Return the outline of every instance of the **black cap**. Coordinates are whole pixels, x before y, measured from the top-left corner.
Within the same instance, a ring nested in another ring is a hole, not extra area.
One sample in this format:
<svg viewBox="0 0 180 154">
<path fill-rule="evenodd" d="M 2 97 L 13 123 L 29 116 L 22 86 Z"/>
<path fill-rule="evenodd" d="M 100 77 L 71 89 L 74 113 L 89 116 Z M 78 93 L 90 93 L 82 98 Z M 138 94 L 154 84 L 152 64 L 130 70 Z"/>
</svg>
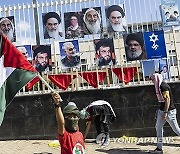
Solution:
<svg viewBox="0 0 180 154">
<path fill-rule="evenodd" d="M 45 14 L 43 18 L 43 24 L 46 25 L 48 19 L 51 18 L 56 18 L 57 19 L 59 24 L 61 23 L 61 20 L 59 15 L 55 12 L 50 12 L 46 14 Z"/>
<path fill-rule="evenodd" d="M 118 5 L 113 5 L 109 7 L 108 8 L 106 11 L 106 15 L 108 19 L 109 17 L 111 13 L 111 12 L 115 11 L 119 11 L 122 15 L 122 19 L 125 15 L 125 14 L 122 8 Z"/>
</svg>

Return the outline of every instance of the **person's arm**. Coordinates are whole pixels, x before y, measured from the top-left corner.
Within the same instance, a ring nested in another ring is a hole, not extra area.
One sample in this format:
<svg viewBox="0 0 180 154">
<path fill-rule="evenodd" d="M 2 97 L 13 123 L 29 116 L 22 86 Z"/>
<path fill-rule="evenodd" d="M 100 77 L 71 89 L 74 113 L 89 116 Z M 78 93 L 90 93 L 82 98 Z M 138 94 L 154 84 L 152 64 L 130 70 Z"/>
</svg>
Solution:
<svg viewBox="0 0 180 154">
<path fill-rule="evenodd" d="M 64 118 L 60 105 L 60 103 L 61 99 L 59 94 L 54 92 L 51 92 L 52 97 L 55 103 L 56 116 L 58 125 L 58 133 L 61 135 L 63 135 L 65 130 L 65 125 L 64 127 L 65 123 Z"/>
<path fill-rule="evenodd" d="M 84 139 L 86 139 L 86 138 L 91 126 L 91 122 L 93 121 L 88 121 L 86 125 L 86 131 L 85 129 Z"/>
<path fill-rule="evenodd" d="M 165 103 L 164 112 L 162 116 L 164 116 L 161 118 L 165 119 L 167 115 L 168 110 L 170 105 L 170 98 L 169 91 L 164 91 L 163 93 L 162 91 L 163 98 L 164 96 Z"/>
</svg>

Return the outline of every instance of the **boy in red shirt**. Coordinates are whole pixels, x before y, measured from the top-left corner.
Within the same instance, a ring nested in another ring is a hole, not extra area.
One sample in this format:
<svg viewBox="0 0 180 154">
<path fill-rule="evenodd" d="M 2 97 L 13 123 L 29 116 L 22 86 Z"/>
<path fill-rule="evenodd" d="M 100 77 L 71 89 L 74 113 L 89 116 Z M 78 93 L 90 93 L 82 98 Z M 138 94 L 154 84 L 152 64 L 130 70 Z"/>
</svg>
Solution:
<svg viewBox="0 0 180 154">
<path fill-rule="evenodd" d="M 58 124 L 58 136 L 61 147 L 61 154 L 72 154 L 79 153 L 83 154 L 85 153 L 84 148 L 85 150 L 85 146 L 83 136 L 81 132 L 79 130 L 78 123 L 80 114 L 78 109 L 75 103 L 69 103 L 63 110 L 63 114 L 60 105 L 60 103 L 61 99 L 59 94 L 54 92 L 51 92 L 51 94 L 55 102 L 54 107 L 55 105 L 56 111 L 56 116 Z"/>
</svg>

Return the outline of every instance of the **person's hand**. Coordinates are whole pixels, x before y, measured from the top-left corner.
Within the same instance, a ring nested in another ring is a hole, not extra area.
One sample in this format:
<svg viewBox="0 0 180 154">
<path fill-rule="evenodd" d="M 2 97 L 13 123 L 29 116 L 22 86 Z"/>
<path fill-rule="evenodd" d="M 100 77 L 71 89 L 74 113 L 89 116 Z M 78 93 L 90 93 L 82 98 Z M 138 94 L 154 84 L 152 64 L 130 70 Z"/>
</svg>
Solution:
<svg viewBox="0 0 180 154">
<path fill-rule="evenodd" d="M 61 104 L 59 103 L 63 101 L 62 100 L 60 96 L 57 92 L 51 91 L 51 94 L 53 99 L 56 104 Z"/>
<path fill-rule="evenodd" d="M 165 120 L 167 116 L 167 113 L 163 113 L 162 115 L 162 119 Z"/>
</svg>

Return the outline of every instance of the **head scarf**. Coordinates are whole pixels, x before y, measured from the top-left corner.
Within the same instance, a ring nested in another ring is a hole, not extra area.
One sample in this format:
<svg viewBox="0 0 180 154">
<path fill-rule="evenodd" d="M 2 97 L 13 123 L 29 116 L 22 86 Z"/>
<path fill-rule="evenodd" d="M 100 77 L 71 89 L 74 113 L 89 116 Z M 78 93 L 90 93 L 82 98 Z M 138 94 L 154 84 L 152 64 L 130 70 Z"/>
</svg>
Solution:
<svg viewBox="0 0 180 154">
<path fill-rule="evenodd" d="M 8 18 L 7 17 L 3 17 L 0 21 L 0 25 L 3 21 L 8 20 L 10 23 L 13 31 L 14 33 L 14 25 L 12 21 Z"/>
<path fill-rule="evenodd" d="M 72 132 L 77 131 L 78 129 L 78 123 L 80 115 L 79 111 L 75 103 L 73 102 L 69 102 L 67 106 L 63 109 L 63 114 L 65 115 L 65 127 L 67 131 Z M 69 114 L 74 114 L 79 118 L 66 118 L 66 114 L 67 115 Z"/>
<path fill-rule="evenodd" d="M 98 18 L 101 24 L 101 17 L 97 10 L 93 9 L 95 8 L 90 8 L 88 9 L 87 9 L 84 15 L 83 20 L 86 24 L 87 20 L 86 22 L 87 19 L 86 18 L 87 13 L 93 10 L 97 13 Z"/>
</svg>

